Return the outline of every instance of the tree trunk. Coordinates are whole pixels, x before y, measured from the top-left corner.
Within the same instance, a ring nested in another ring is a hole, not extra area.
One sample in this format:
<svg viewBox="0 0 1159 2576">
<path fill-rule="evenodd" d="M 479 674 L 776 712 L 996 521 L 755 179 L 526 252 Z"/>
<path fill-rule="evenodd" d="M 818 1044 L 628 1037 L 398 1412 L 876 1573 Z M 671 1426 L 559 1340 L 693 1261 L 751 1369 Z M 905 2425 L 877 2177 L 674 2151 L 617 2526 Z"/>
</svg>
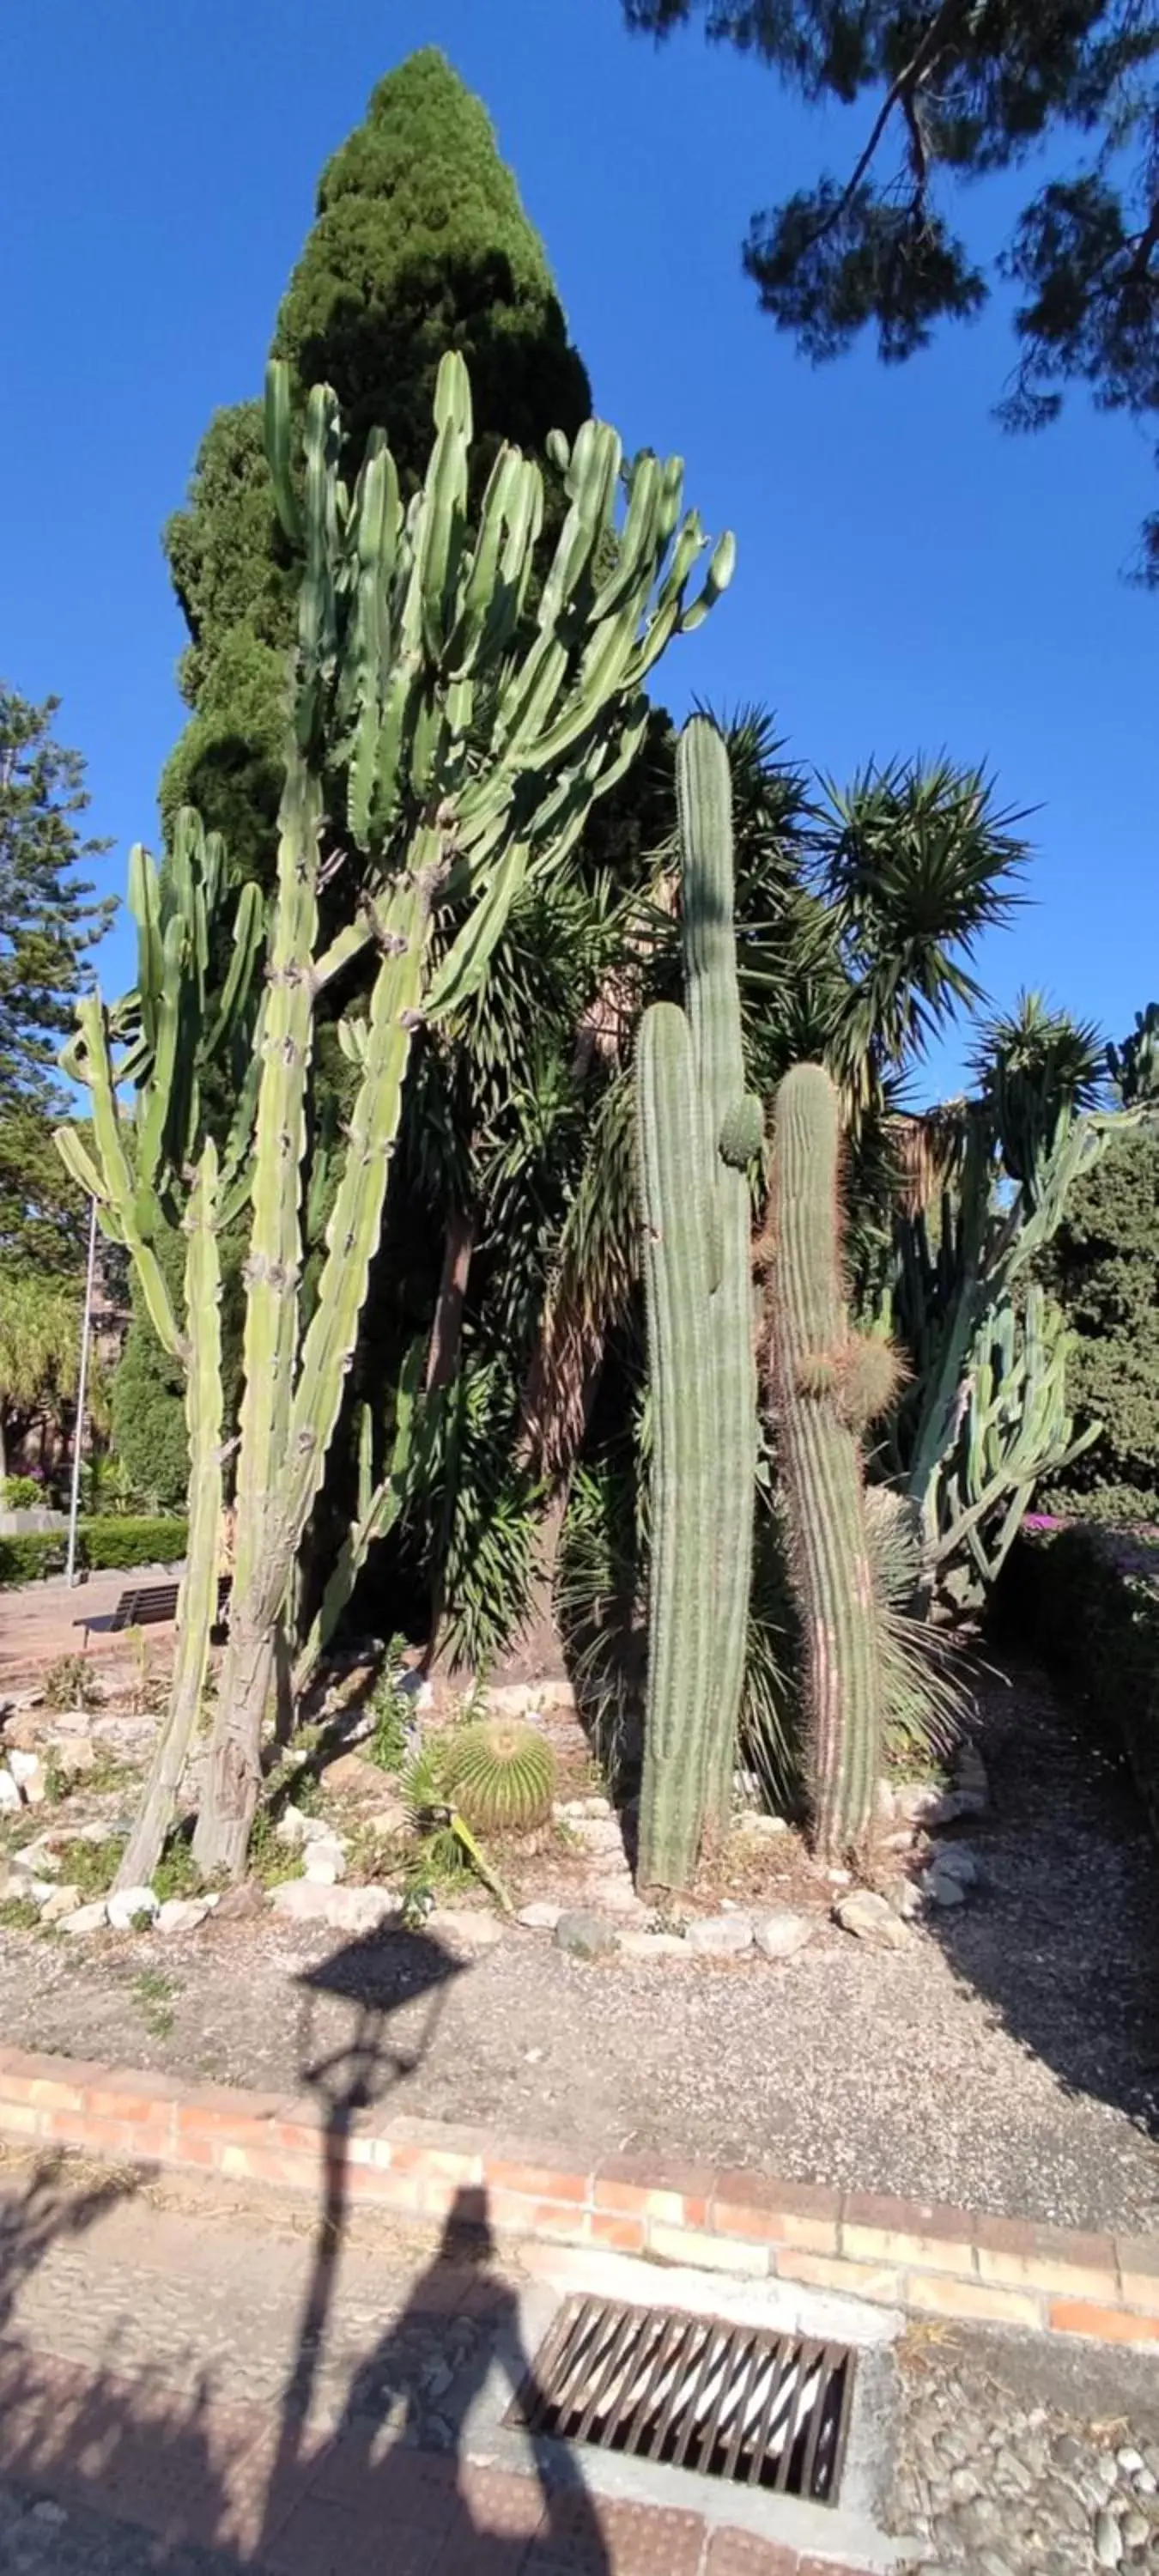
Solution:
<svg viewBox="0 0 1159 2576">
<path fill-rule="evenodd" d="M 467 1211 L 456 1207 L 449 1218 L 441 1276 L 429 1348 L 425 1384 L 427 1393 L 449 1386 L 456 1373 L 460 1348 L 465 1303 L 475 1239 L 475 1220 Z"/>
<path fill-rule="evenodd" d="M 193 1844 L 194 1860 L 205 1879 L 222 1872 L 234 1881 L 244 1877 L 250 1832 L 261 1786 L 260 1750 L 263 1724 L 276 1679 L 276 1623 L 235 1621 L 232 1626 L 220 1677 L 218 1712 Z"/>
</svg>

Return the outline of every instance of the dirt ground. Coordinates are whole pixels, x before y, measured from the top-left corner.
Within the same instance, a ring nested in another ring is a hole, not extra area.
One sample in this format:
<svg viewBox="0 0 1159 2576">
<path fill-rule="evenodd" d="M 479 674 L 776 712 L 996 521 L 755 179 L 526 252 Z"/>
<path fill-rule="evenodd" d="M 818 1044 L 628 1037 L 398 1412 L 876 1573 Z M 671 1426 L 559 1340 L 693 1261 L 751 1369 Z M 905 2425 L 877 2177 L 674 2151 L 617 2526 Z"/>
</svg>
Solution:
<svg viewBox="0 0 1159 2576">
<path fill-rule="evenodd" d="M 9 2043 L 278 2090 L 327 2089 L 330 2065 L 357 2038 L 376 2094 L 401 2111 L 496 2125 L 513 2134 L 565 2142 L 582 2155 L 658 2151 L 1098 2228 L 1159 2229 L 1159 1866 L 1124 1774 L 1077 1737 L 1037 1676 L 1023 1672 L 985 1692 L 981 1739 L 993 1789 L 990 1815 L 968 1827 L 987 1882 L 968 1906 L 914 1927 L 904 1948 L 882 1955 L 829 1925 L 792 1961 L 577 1963 L 541 1934 L 512 1928 L 498 1947 L 467 1961 L 427 1934 L 385 1933 L 358 1939 L 271 1918 L 207 1925 L 186 1938 L 108 1934 L 82 1942 L 0 1931 L 0 2027 Z M 763 1892 L 801 1901 L 801 1866 L 785 1839 L 784 1862 L 769 1845 Z"/>
</svg>

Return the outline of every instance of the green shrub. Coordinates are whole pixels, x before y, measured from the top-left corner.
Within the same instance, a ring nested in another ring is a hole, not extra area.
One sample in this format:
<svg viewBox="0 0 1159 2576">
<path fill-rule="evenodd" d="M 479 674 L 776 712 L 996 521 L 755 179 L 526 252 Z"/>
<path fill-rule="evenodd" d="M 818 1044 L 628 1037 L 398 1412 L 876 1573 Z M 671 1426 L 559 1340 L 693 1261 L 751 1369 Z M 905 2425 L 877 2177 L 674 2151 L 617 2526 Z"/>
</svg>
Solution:
<svg viewBox="0 0 1159 2576">
<path fill-rule="evenodd" d="M 67 1535 L 62 1532 L 38 1532 L 0 1538 L 0 1588 L 27 1584 L 63 1570 L 66 1560 Z"/>
<path fill-rule="evenodd" d="M 40 1507 L 47 1499 L 43 1484 L 31 1475 L 16 1474 L 0 1479 L 0 1507 L 11 1510 Z"/>
<path fill-rule="evenodd" d="M 174 1563 L 184 1556 L 187 1543 L 187 1520 L 176 1517 L 117 1517 L 88 1520 L 81 1525 L 83 1561 L 92 1571 L 130 1569 L 145 1565 Z"/>
<path fill-rule="evenodd" d="M 1083 1525 L 1025 1532 L 1010 1556 L 998 1608 L 1046 1665 L 1066 1701 L 1100 1733 L 1124 1747 L 1155 1833 L 1159 1839 L 1159 1545 L 1144 1537 Z"/>
</svg>

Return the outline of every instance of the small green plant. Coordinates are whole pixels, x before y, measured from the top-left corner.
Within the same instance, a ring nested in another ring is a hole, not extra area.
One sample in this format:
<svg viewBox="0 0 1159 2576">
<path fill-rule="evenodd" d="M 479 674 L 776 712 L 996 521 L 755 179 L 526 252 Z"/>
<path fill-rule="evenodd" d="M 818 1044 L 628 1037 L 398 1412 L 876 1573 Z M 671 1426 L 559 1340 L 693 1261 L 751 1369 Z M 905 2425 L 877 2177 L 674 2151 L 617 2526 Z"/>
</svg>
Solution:
<svg viewBox="0 0 1159 2576">
<path fill-rule="evenodd" d="M 407 1874 L 407 1886 L 413 1890 L 432 1887 L 437 1879 L 453 1880 L 470 1867 L 507 1913 L 513 1911 L 509 1894 L 487 1860 L 458 1804 L 452 1778 L 454 1737 L 446 1736 L 424 1742 L 406 1765 L 402 1782 L 411 1828 L 419 1847 Z"/>
<path fill-rule="evenodd" d="M 531 1833 L 550 1821 L 556 1781 L 556 1761 L 550 1745 L 537 1730 L 521 1721 L 485 1718 L 456 1731 L 451 1740 L 446 1774 L 456 1802 L 467 1822 L 480 1831 Z"/>
<path fill-rule="evenodd" d="M 0 1479 L 0 1508 L 12 1510 L 33 1508 L 43 1505 L 46 1500 L 44 1488 L 34 1476 L 16 1474 Z"/>
<path fill-rule="evenodd" d="M 372 1698 L 373 1731 L 365 1747 L 366 1757 L 385 1772 L 399 1773 L 407 1758 L 408 1730 L 411 1720 L 410 1702 L 400 1686 L 398 1673 L 405 1640 L 395 1635 L 388 1643 L 382 1669 L 375 1686 Z"/>
<path fill-rule="evenodd" d="M 303 1875 L 302 1853 L 277 1838 L 275 1830 L 276 1818 L 268 1804 L 263 1804 L 256 1812 L 249 1850 L 249 1871 L 266 1889 Z"/>
<path fill-rule="evenodd" d="M 201 1875 L 194 1861 L 188 1834 L 180 1830 L 168 1838 L 162 1857 L 155 1869 L 150 1882 L 160 1902 L 197 1895 L 203 1889 Z"/>
<path fill-rule="evenodd" d="M 17 1931 L 35 1931 L 39 1925 L 39 1913 L 35 1902 L 28 1898 L 10 1897 L 0 1901 L 0 1930 Z"/>
<path fill-rule="evenodd" d="M 171 2034 L 174 2024 L 173 1998 L 178 1990 L 170 1977 L 161 1970 L 149 1968 L 141 1971 L 133 1981 L 132 1996 L 151 2037 L 164 2040 Z"/>
<path fill-rule="evenodd" d="M 88 1903 L 106 1894 L 112 1885 L 124 1845 L 124 1836 L 113 1836 L 108 1841 L 96 1843 L 80 1837 L 56 1846 L 61 1862 L 61 1883 L 75 1885 L 78 1891 L 78 1903 Z"/>
<path fill-rule="evenodd" d="M 99 1703 L 100 1693 L 93 1667 L 82 1653 L 67 1653 L 56 1658 L 47 1668 L 43 1685 L 45 1701 L 50 1710 L 90 1709 Z"/>
<path fill-rule="evenodd" d="M 687 1919 L 678 1909 L 669 1907 L 666 1902 L 662 1901 L 655 1906 L 644 1928 L 650 1933 L 683 1939 L 687 1932 Z"/>
</svg>

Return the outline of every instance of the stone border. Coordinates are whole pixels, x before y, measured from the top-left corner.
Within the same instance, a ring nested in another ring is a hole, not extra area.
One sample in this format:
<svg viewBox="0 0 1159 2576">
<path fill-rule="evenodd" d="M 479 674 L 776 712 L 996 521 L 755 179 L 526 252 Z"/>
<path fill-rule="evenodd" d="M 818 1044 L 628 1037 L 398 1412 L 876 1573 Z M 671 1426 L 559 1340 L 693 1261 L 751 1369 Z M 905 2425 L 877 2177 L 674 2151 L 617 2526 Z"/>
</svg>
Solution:
<svg viewBox="0 0 1159 2576">
<path fill-rule="evenodd" d="M 1111 2238 L 914 2202 L 658 2160 L 613 2157 L 577 2172 L 563 2149 L 504 2140 L 492 2131 L 370 2111 L 356 2115 L 341 2142 L 345 2186 L 352 2204 L 413 2217 L 445 2218 L 456 2202 L 466 2223 L 487 2221 L 498 2235 L 616 2251 L 746 2277 L 772 2277 L 900 2308 L 918 2316 L 992 2324 L 1119 2344 L 1159 2346 L 1159 2239 Z M 0 2048 L 0 2140 L 263 2185 L 314 2198 L 332 2174 L 335 2144 L 316 2099 L 188 2085 L 173 2077 Z"/>
</svg>

